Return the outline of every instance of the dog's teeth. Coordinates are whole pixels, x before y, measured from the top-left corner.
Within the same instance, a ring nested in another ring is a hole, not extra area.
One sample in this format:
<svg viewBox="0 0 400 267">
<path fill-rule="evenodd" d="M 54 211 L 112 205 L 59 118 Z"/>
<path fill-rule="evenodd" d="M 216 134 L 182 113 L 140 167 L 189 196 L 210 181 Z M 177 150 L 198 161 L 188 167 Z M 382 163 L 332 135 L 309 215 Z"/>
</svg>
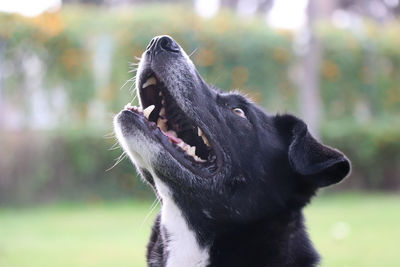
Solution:
<svg viewBox="0 0 400 267">
<path fill-rule="evenodd" d="M 179 143 L 178 142 L 177 146 L 184 150 L 186 150 L 185 147 L 186 145 L 183 141 Z"/>
<path fill-rule="evenodd" d="M 151 105 L 149 106 L 145 109 L 143 111 L 144 116 L 148 119 L 149 119 L 149 117 L 152 111 L 154 110 L 155 106 L 156 105 Z"/>
<path fill-rule="evenodd" d="M 161 102 L 161 103 L 164 107 L 165 103 L 165 99 L 162 99 Z"/>
<path fill-rule="evenodd" d="M 162 92 L 160 91 L 158 95 L 161 96 L 162 96 Z"/>
<path fill-rule="evenodd" d="M 197 146 L 191 146 L 193 147 L 188 146 L 190 147 L 187 149 L 188 154 L 192 156 L 193 157 L 197 155 L 195 155 L 196 147 Z"/>
<path fill-rule="evenodd" d="M 157 126 L 163 131 L 166 132 L 168 130 L 167 127 L 167 122 L 168 120 L 166 119 L 158 118 L 157 122 Z"/>
<path fill-rule="evenodd" d="M 208 140 L 202 131 L 201 128 L 197 127 L 198 132 L 198 136 L 201 136 L 203 140 L 204 143 L 209 147 L 210 147 L 210 144 Z"/>
<path fill-rule="evenodd" d="M 142 88 L 145 88 L 152 85 L 156 85 L 157 83 L 157 82 L 154 76 L 153 76 L 148 79 L 147 80 L 143 85 Z"/>
<path fill-rule="evenodd" d="M 197 162 L 202 162 L 203 163 L 207 161 L 205 160 L 204 160 L 195 155 L 194 158 Z"/>
<path fill-rule="evenodd" d="M 209 147 L 211 147 L 209 142 L 205 135 L 203 133 L 201 136 L 203 140 L 204 143 Z"/>
<path fill-rule="evenodd" d="M 159 113 L 160 116 L 165 117 L 166 113 L 165 114 L 165 109 L 166 108 L 162 107 Z"/>
<path fill-rule="evenodd" d="M 173 135 L 175 137 L 177 137 L 177 133 L 175 131 L 171 130 L 170 130 L 168 131 L 167 132 L 167 133 Z M 182 141 L 182 143 L 183 143 L 183 142 Z"/>
</svg>

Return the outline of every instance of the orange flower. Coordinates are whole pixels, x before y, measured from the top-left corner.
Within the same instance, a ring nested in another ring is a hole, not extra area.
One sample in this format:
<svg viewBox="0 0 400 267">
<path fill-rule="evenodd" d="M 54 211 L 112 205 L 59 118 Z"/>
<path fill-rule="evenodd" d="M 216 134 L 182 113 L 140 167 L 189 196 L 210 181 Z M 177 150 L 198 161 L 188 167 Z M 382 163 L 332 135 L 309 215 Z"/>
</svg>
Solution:
<svg viewBox="0 0 400 267">
<path fill-rule="evenodd" d="M 390 106 L 395 105 L 400 103 L 400 87 L 393 87 L 388 90 L 386 97 L 386 104 Z"/>
<path fill-rule="evenodd" d="M 273 50 L 273 56 L 274 60 L 281 64 L 284 63 L 288 62 L 289 58 L 289 54 L 287 50 L 285 48 L 281 47 L 278 47 Z"/>
<path fill-rule="evenodd" d="M 61 57 L 61 60 L 63 64 L 68 71 L 72 71 L 75 68 L 81 63 L 80 61 L 80 57 L 79 52 L 73 49 L 68 49 L 64 51 Z"/>
<path fill-rule="evenodd" d="M 195 54 L 196 58 L 196 63 L 200 65 L 201 66 L 209 66 L 213 64 L 215 60 L 215 55 L 214 50 L 210 49 L 202 49 L 197 53 Z"/>
<path fill-rule="evenodd" d="M 248 80 L 249 76 L 249 72 L 247 68 L 240 66 L 235 66 L 232 71 L 232 75 L 233 87 L 236 88 L 242 87 Z"/>
<path fill-rule="evenodd" d="M 30 19 L 29 19 L 41 32 L 45 34 L 47 38 L 50 38 L 55 36 L 62 32 L 64 28 L 64 24 L 59 13 L 45 13 L 41 15 Z"/>
<path fill-rule="evenodd" d="M 333 80 L 338 80 L 340 77 L 340 70 L 337 65 L 333 62 L 329 60 L 325 60 L 323 63 L 322 70 L 322 75 L 327 79 L 332 81 Z"/>
</svg>

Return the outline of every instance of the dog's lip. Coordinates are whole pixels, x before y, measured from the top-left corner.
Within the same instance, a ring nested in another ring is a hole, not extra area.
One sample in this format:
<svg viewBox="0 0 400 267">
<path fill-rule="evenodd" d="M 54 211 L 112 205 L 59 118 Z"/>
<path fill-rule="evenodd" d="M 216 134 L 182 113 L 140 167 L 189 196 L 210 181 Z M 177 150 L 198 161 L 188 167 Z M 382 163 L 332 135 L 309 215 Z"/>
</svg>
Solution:
<svg viewBox="0 0 400 267">
<path fill-rule="evenodd" d="M 194 161 L 191 156 L 187 154 L 183 151 L 179 151 L 179 147 L 175 144 L 169 140 L 169 139 L 157 126 L 154 122 L 148 120 L 143 113 L 141 108 L 133 107 L 127 104 L 124 109 L 120 113 L 126 112 L 134 117 L 131 119 L 141 124 L 141 130 L 146 131 L 149 136 L 158 143 L 160 143 L 170 155 L 184 167 L 193 173 L 199 176 L 206 176 L 213 172 L 207 168 L 213 165 L 206 165 L 203 163 Z"/>
</svg>

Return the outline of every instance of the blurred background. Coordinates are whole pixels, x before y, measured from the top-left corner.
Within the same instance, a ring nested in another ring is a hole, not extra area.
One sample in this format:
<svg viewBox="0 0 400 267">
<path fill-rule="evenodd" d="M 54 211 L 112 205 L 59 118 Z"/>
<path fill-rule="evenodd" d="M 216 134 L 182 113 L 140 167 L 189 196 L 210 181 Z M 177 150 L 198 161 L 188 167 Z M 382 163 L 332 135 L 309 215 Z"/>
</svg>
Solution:
<svg viewBox="0 0 400 267">
<path fill-rule="evenodd" d="M 206 81 L 225 90 L 240 89 L 271 113 L 292 112 L 305 120 L 314 134 L 326 144 L 340 149 L 352 160 L 353 168 L 351 176 L 339 185 L 323 191 L 306 212 L 311 235 L 324 259 L 322 266 L 387 266 L 400 266 L 397 250 L 400 246 L 400 7 L 399 0 L 187 0 L 150 1 L 138 0 L 0 0 L 0 266 L 145 266 L 144 255 L 150 226 L 159 206 L 150 189 L 141 182 L 129 160 L 123 157 L 112 131 L 112 117 L 127 103 L 134 99 L 134 65 L 153 36 L 167 33 L 176 39 L 191 57 Z"/>
</svg>

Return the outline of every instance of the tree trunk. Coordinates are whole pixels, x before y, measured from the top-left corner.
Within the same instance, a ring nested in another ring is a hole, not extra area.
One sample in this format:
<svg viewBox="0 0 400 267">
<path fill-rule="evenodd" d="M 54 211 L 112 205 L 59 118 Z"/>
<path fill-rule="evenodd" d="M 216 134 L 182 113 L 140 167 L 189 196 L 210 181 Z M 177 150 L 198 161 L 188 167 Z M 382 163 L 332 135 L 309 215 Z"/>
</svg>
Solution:
<svg viewBox="0 0 400 267">
<path fill-rule="evenodd" d="M 320 42 L 316 34 L 316 24 L 321 19 L 328 18 L 334 9 L 336 0 L 319 1 L 315 0 L 309 0 L 307 11 L 307 23 L 303 33 L 308 37 L 301 63 L 302 66 L 300 86 L 300 110 L 303 118 L 308 125 L 310 131 L 317 139 L 319 135 L 320 118 L 321 120 L 323 111 L 320 93 L 320 74 L 321 62 L 323 55 L 323 50 Z"/>
</svg>

